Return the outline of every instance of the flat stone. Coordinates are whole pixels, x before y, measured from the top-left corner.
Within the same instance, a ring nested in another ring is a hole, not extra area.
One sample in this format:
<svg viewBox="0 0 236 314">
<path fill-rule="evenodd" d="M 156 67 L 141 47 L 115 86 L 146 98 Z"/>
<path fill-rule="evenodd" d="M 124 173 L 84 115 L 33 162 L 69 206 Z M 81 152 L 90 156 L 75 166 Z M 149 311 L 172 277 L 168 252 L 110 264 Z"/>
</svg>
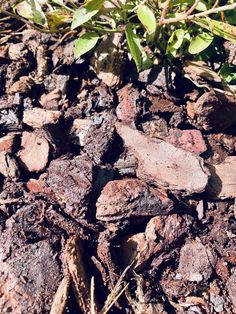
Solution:
<svg viewBox="0 0 236 314">
<path fill-rule="evenodd" d="M 24 111 L 23 122 L 28 125 L 34 128 L 41 128 L 46 125 L 51 124 L 57 124 L 60 116 L 60 111 L 46 110 L 42 108 L 34 108 L 32 109 L 26 110 Z"/>
<path fill-rule="evenodd" d="M 226 158 L 224 162 L 218 165 L 213 165 L 209 166 L 209 168 L 211 172 L 211 176 L 209 180 L 209 183 L 207 187 L 207 192 L 210 197 L 214 199 L 236 198 L 236 171 L 235 173 L 236 165 L 236 156 L 230 156 Z"/>
<path fill-rule="evenodd" d="M 164 188 L 169 189 L 184 191 L 189 194 L 196 193 L 202 193 L 205 189 L 208 181 L 209 171 L 204 167 L 204 163 L 203 159 L 191 153 L 179 148 L 177 148 L 171 144 L 162 140 L 154 139 L 144 135 L 140 132 L 122 124 L 116 123 L 117 132 L 123 140 L 125 146 L 129 148 L 134 154 L 138 160 L 137 176 L 141 178 Z"/>
<path fill-rule="evenodd" d="M 18 155 L 19 158 L 22 166 L 28 171 L 33 172 L 38 172 L 43 170 L 46 166 L 48 162 L 49 150 L 49 144 L 47 140 L 41 136 L 38 135 L 34 132 L 23 132 L 21 144 L 22 148 L 19 152 Z"/>
</svg>

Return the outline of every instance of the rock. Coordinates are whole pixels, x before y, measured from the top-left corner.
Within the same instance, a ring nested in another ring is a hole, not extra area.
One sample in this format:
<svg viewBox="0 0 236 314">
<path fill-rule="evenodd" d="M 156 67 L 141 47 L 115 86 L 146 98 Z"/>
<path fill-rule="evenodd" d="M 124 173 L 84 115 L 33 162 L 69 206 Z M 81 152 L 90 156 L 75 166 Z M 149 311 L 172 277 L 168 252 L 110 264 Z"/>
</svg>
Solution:
<svg viewBox="0 0 236 314">
<path fill-rule="evenodd" d="M 60 112 L 58 111 L 47 110 L 40 108 L 32 108 L 34 109 L 29 109 L 24 111 L 23 120 L 24 123 L 34 128 L 41 128 L 46 125 L 50 124 L 54 124 L 58 123 L 60 115 Z"/>
<path fill-rule="evenodd" d="M 137 176 L 164 188 L 183 191 L 187 192 L 188 194 L 195 193 L 200 193 L 204 191 L 208 181 L 208 171 L 204 166 L 203 159 L 181 149 L 175 147 L 171 144 L 164 141 L 150 138 L 144 135 L 138 131 L 116 122 L 117 131 L 123 140 L 125 146 L 129 148 L 134 154 L 138 160 Z"/>
<path fill-rule="evenodd" d="M 19 171 L 18 166 L 15 159 L 11 156 L 5 152 L 3 151 L 4 152 L 0 152 L 0 175 L 1 173 L 4 177 L 17 178 L 19 175 Z"/>
<path fill-rule="evenodd" d="M 122 259 L 124 264 L 128 266 L 131 263 L 136 259 L 137 260 L 139 260 L 141 256 L 141 254 L 145 249 L 147 244 L 146 240 L 145 235 L 144 233 L 139 233 L 129 236 L 123 240 L 121 245 L 122 247 Z"/>
<path fill-rule="evenodd" d="M 0 152 L 11 153 L 13 148 L 14 143 L 16 139 L 16 137 L 17 135 L 13 133 L 9 133 L 9 134 L 0 138 Z"/>
<path fill-rule="evenodd" d="M 210 131 L 221 131 L 225 130 L 231 126 L 236 122 L 236 102 L 235 98 L 226 95 L 220 94 L 216 94 L 212 92 L 206 92 L 194 103 L 188 103 L 187 108 L 187 113 L 191 120 L 192 124 L 201 130 Z"/>
<path fill-rule="evenodd" d="M 133 154 L 128 152 L 125 152 L 120 155 L 118 160 L 114 163 L 114 168 L 118 170 L 118 171 L 122 176 L 126 176 L 130 175 L 131 176 L 135 176 L 136 174 L 136 170 L 138 163 L 138 162 L 136 158 Z"/>
<path fill-rule="evenodd" d="M 204 208 L 205 210 L 204 206 L 204 202 L 201 200 L 200 200 L 196 208 L 197 213 L 198 217 L 199 220 L 203 219 L 205 211 Z"/>
<path fill-rule="evenodd" d="M 236 156 L 230 156 L 226 158 L 224 162 L 218 165 L 213 165 L 209 166 L 209 167 L 211 174 L 207 188 L 207 192 L 210 198 L 215 199 L 235 198 L 236 196 L 236 175 L 235 171 L 232 170 L 236 168 Z"/>
<path fill-rule="evenodd" d="M 88 133 L 88 131 L 91 125 L 92 125 L 92 121 L 88 119 L 80 119 L 78 118 L 74 120 L 73 123 L 70 133 L 72 134 L 73 138 L 73 143 L 74 143 L 81 146 L 85 146 L 85 139 Z"/>
<path fill-rule="evenodd" d="M 174 206 L 171 200 L 157 190 L 148 186 L 145 182 L 137 179 L 122 179 L 124 180 L 109 181 L 103 189 L 101 194 L 97 201 L 96 205 L 97 209 L 96 213 L 96 217 L 98 220 L 109 221 L 115 221 L 126 218 L 132 216 L 154 216 L 158 214 L 163 214 L 168 212 Z"/>
<path fill-rule="evenodd" d="M 53 297 L 59 285 L 62 276 L 61 269 L 61 263 L 57 256 L 58 252 L 56 248 L 61 239 L 48 229 L 42 225 L 42 215 L 44 203 L 38 201 L 33 204 L 19 208 L 16 214 L 7 220 L 5 228 L 1 235 L 0 244 L 0 277 L 1 281 L 0 286 L 0 313 L 12 313 L 16 314 L 29 313 L 49 313 Z"/>
<path fill-rule="evenodd" d="M 119 104 L 116 109 L 116 113 L 119 120 L 120 120 L 124 123 L 130 123 L 135 122 L 136 119 L 141 110 L 141 107 L 139 102 L 140 96 L 140 95 L 139 91 L 132 86 L 132 84 L 128 84 L 121 89 L 117 92 L 117 93 L 119 100 Z"/>
<path fill-rule="evenodd" d="M 216 262 L 216 257 L 214 253 L 200 242 L 196 240 L 188 243 L 184 245 L 181 249 L 180 254 L 179 265 L 177 271 L 182 277 L 185 280 L 192 282 L 199 282 L 203 281 L 208 280 L 212 273 Z"/>
<path fill-rule="evenodd" d="M 31 178 L 27 183 L 26 185 L 28 189 L 31 193 L 43 193 L 45 190 L 45 181 L 44 183 L 43 179 L 37 179 L 39 180 Z"/>
<path fill-rule="evenodd" d="M 22 166 L 28 171 L 33 172 L 38 172 L 44 170 L 48 162 L 49 152 L 49 144 L 47 140 L 41 136 L 34 132 L 23 132 L 22 136 L 22 140 L 21 143 L 22 149 L 19 151 L 18 156 Z"/>
<path fill-rule="evenodd" d="M 198 130 L 185 130 L 175 129 L 171 129 L 169 130 L 169 134 L 165 139 L 166 141 L 172 144 L 176 147 L 181 148 L 185 150 L 193 153 L 199 155 L 206 151 L 207 149 L 205 142 L 200 131 Z"/>
<path fill-rule="evenodd" d="M 87 211 L 87 207 L 89 203 L 91 195 L 92 188 L 93 174 L 93 164 L 89 158 L 83 155 L 77 157 L 73 159 L 57 159 L 52 161 L 48 169 L 48 176 L 46 181 L 48 186 L 49 187 L 59 203 L 66 204 L 65 212 L 75 218 L 82 216 Z"/>
<path fill-rule="evenodd" d="M 151 96 L 149 97 L 150 101 L 152 104 L 150 108 L 150 111 L 153 113 L 158 113 L 169 112 L 174 113 L 181 112 L 181 107 L 177 106 L 175 102 L 176 102 L 174 98 L 172 98 L 167 94 L 160 94 L 162 95 L 155 96 Z"/>
<path fill-rule="evenodd" d="M 233 273 L 228 280 L 227 283 L 226 288 L 227 286 L 228 293 L 233 304 L 234 308 L 236 308 L 236 270 L 235 268 Z"/>
</svg>

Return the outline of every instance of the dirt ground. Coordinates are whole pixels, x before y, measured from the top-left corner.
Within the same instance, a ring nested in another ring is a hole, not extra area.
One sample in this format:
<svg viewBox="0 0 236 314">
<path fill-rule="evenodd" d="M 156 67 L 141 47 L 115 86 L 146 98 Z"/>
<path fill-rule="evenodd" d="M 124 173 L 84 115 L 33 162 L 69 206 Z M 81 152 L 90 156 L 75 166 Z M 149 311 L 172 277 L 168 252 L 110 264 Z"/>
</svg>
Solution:
<svg viewBox="0 0 236 314">
<path fill-rule="evenodd" d="M 109 313 L 185 313 L 189 314 L 220 313 L 236 313 L 236 132 L 236 99 L 220 92 L 210 84 L 208 88 L 198 88 L 189 80 L 172 71 L 169 67 L 159 65 L 138 74 L 130 61 L 121 58 L 115 71 L 95 62 L 91 55 L 75 61 L 73 57 L 73 37 L 59 43 L 59 36 L 42 34 L 24 26 L 19 36 L 10 35 L 1 39 L 0 52 L 0 218 L 0 312 L 17 314 L 32 313 L 93 313 L 92 308 L 105 314 L 110 304 Z M 16 31 L 20 26 L 17 21 L 6 20 L 3 25 Z"/>
</svg>

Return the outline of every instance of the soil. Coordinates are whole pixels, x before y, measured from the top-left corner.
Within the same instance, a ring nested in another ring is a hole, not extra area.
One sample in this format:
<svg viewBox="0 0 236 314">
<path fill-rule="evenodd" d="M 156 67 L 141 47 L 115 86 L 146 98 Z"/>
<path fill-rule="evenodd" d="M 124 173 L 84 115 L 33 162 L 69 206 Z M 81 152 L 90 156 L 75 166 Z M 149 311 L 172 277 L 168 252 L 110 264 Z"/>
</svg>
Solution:
<svg viewBox="0 0 236 314">
<path fill-rule="evenodd" d="M 169 68 L 159 65 L 138 75 L 133 64 L 120 53 L 123 64 L 117 65 L 117 45 L 113 64 L 108 64 L 110 70 L 99 67 L 106 66 L 107 62 L 97 63 L 92 54 L 77 61 L 73 59 L 73 38 L 68 38 L 58 44 L 60 37 L 56 35 L 42 34 L 24 26 L 20 35 L 6 37 L 0 46 L 0 175 L 1 184 L 0 197 L 0 313 L 33 313 L 92 313 L 92 307 L 100 311 L 104 305 L 112 304 L 109 313 L 199 313 L 236 313 L 236 143 L 236 100 L 233 96 L 223 95 L 214 89 L 197 88 L 192 82 L 176 73 L 169 80 L 165 75 Z M 22 26 L 19 22 L 8 20 L 4 27 L 16 30 Z M 226 45 L 228 54 L 232 60 L 234 45 Z M 95 65 L 94 71 L 90 63 L 90 57 Z M 101 53 L 101 45 L 95 54 Z"/>
</svg>

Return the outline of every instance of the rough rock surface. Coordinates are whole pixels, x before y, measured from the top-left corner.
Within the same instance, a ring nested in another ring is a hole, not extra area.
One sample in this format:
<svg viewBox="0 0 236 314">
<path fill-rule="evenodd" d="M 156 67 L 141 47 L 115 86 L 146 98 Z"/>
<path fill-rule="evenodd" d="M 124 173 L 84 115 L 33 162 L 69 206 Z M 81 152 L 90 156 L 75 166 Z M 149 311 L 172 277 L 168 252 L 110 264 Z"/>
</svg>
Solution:
<svg viewBox="0 0 236 314">
<path fill-rule="evenodd" d="M 46 110 L 42 108 L 32 108 L 34 109 L 25 110 L 23 118 L 23 122 L 28 125 L 34 128 L 41 128 L 46 125 L 51 124 L 57 124 L 60 116 L 60 112 L 58 111 Z"/>
<path fill-rule="evenodd" d="M 204 191 L 208 181 L 208 171 L 204 166 L 201 158 L 183 150 L 175 147 L 171 144 L 161 140 L 156 140 L 148 137 L 136 130 L 124 125 L 117 123 L 116 125 L 118 133 L 124 141 L 124 145 L 133 151 L 139 162 L 137 171 L 137 175 L 142 178 L 168 189 L 181 190 L 185 191 L 188 193 L 199 193 Z"/>
</svg>

